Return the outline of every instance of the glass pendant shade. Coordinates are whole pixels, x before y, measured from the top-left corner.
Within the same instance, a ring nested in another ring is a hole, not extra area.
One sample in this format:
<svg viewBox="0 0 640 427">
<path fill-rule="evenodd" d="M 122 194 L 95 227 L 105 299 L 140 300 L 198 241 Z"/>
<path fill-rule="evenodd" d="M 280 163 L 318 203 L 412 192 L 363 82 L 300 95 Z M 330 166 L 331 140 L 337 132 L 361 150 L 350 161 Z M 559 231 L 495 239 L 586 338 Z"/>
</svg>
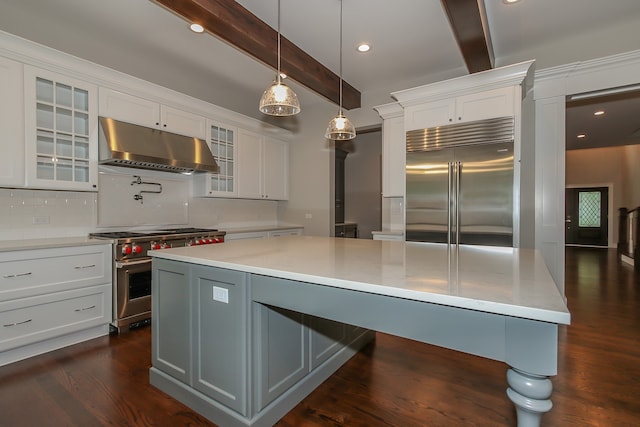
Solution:
<svg viewBox="0 0 640 427">
<path fill-rule="evenodd" d="M 356 136 L 355 128 L 349 119 L 343 115 L 342 104 L 343 89 L 342 68 L 342 39 L 343 35 L 342 0 L 340 0 L 340 75 L 339 98 L 339 111 L 337 116 L 330 120 L 325 135 L 326 139 L 341 141 L 354 139 Z"/>
<path fill-rule="evenodd" d="M 327 129 L 325 133 L 325 138 L 332 140 L 350 140 L 355 138 L 356 134 L 355 129 L 353 125 L 349 119 L 342 114 L 342 110 L 340 110 L 337 116 L 332 119 L 329 123 Z"/>
<path fill-rule="evenodd" d="M 273 81 L 272 85 L 265 90 L 260 100 L 259 109 L 262 113 L 274 116 L 287 116 L 294 115 L 300 112 L 300 106 L 298 98 L 294 91 L 285 84 L 278 78 Z"/>
</svg>

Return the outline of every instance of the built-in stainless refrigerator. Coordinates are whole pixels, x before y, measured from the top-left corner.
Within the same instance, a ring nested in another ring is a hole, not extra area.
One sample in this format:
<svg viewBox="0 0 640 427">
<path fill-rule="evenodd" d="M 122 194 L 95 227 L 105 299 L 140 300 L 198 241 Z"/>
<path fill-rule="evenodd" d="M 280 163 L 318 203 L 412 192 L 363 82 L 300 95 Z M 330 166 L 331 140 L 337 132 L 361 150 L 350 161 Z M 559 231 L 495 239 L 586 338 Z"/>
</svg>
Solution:
<svg viewBox="0 0 640 427">
<path fill-rule="evenodd" d="M 495 119 L 416 130 L 407 132 L 406 175 L 406 241 L 412 241 L 499 246 L 514 246 L 514 120 L 512 116 Z"/>
</svg>

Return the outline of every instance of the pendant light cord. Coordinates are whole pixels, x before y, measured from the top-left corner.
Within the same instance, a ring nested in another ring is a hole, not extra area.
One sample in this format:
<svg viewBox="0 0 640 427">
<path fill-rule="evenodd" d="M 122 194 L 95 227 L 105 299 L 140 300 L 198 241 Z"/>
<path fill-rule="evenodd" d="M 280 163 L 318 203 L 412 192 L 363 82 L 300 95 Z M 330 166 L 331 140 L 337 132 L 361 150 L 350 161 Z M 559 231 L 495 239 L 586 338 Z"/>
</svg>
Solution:
<svg viewBox="0 0 640 427">
<path fill-rule="evenodd" d="M 339 104 L 340 102 L 339 108 L 339 112 L 342 116 L 342 99 L 343 95 L 342 91 L 343 91 L 342 69 L 342 65 L 343 57 L 342 59 L 343 30 L 343 0 L 340 0 L 340 50 L 339 48 L 340 54 L 340 60 L 339 64 L 340 70 L 340 79 Z"/>
<path fill-rule="evenodd" d="M 277 50 L 278 48 L 277 59 L 277 80 L 279 85 L 281 82 L 281 73 L 280 69 L 281 65 L 281 49 L 280 22 L 280 17 L 281 11 L 280 13 L 281 2 L 282 1 L 278 0 L 278 17 L 277 21 L 278 29 Z"/>
</svg>

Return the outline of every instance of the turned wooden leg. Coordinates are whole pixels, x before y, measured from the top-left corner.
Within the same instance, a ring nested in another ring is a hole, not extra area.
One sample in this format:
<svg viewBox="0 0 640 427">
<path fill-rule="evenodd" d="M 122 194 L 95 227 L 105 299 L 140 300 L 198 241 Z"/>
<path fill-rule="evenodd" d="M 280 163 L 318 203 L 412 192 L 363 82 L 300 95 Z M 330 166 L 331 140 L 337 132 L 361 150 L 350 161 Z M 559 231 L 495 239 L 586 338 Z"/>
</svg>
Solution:
<svg viewBox="0 0 640 427">
<path fill-rule="evenodd" d="M 533 375 L 511 368 L 507 372 L 507 380 L 509 387 L 507 390 L 507 395 L 514 404 L 516 408 L 517 414 L 517 427 L 539 427 L 542 415 L 553 407 L 550 398 L 552 391 L 552 384 L 549 378 L 542 376 Z"/>
</svg>

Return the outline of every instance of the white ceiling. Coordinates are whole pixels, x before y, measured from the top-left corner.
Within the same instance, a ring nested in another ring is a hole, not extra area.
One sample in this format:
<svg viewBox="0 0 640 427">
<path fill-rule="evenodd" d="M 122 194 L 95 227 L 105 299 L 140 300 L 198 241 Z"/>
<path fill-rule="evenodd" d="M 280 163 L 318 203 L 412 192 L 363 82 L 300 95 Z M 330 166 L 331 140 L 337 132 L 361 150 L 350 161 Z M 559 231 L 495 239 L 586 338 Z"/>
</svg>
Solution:
<svg viewBox="0 0 640 427">
<path fill-rule="evenodd" d="M 2 0 L 0 6 L 0 30 L 8 32 L 259 119 L 265 118 L 257 111 L 258 98 L 273 78 L 274 71 L 208 34 L 195 34 L 189 31 L 184 20 L 150 0 Z M 376 97 L 376 104 L 390 102 L 389 92 L 468 73 L 440 2 L 436 0 L 344 0 L 343 78 L 363 94 L 363 102 Z M 497 66 L 536 58 L 537 69 L 639 49 L 640 0 L 591 1 L 587 0 L 524 0 L 513 5 L 506 5 L 500 0 L 483 0 Z M 281 0 L 281 33 L 334 72 L 339 73 L 339 0 Z M 273 27 L 277 28 L 277 0 L 237 0 L 246 8 Z M 303 110 L 326 100 L 293 82 L 292 86 L 299 96 Z M 372 44 L 372 51 L 363 55 L 354 48 L 362 40 Z"/>
</svg>

